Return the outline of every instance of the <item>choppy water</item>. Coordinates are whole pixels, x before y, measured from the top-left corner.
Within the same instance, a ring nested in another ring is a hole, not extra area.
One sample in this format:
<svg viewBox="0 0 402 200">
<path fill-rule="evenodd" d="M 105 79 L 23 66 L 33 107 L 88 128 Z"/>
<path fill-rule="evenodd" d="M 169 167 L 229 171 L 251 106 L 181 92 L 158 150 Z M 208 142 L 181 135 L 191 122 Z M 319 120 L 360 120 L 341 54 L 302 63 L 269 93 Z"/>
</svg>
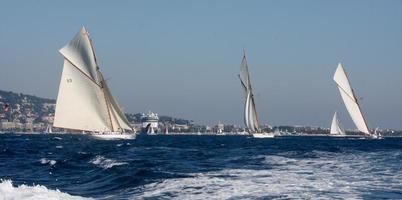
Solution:
<svg viewBox="0 0 402 200">
<path fill-rule="evenodd" d="M 83 135 L 32 135 L 0 134 L 0 199 L 80 199 L 84 198 L 107 199 L 261 199 L 402 199 L 402 138 L 396 138 L 380 140 L 369 140 L 317 137 L 287 137 L 271 139 L 255 139 L 242 136 L 146 136 L 131 140 L 111 141 L 99 140 Z"/>
</svg>

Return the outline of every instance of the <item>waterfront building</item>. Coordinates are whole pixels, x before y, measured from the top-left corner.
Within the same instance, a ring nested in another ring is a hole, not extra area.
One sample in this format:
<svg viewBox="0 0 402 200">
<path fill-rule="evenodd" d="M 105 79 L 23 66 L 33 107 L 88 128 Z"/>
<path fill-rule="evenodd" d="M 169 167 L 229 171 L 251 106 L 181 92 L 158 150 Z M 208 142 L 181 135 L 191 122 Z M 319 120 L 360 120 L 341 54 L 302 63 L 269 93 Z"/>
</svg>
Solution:
<svg viewBox="0 0 402 200">
<path fill-rule="evenodd" d="M 141 117 L 142 127 L 142 132 L 145 133 L 150 134 L 154 134 L 158 132 L 158 128 L 159 118 L 157 113 L 154 113 L 150 111 L 146 114 L 143 113 Z"/>
</svg>

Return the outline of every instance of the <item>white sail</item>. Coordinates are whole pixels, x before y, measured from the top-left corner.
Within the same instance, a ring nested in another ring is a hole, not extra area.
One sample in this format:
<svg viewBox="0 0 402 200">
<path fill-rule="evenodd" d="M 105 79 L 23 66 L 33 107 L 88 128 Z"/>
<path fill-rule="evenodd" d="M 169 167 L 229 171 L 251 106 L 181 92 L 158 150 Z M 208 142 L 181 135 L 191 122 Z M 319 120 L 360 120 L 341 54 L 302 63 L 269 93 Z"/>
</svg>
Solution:
<svg viewBox="0 0 402 200">
<path fill-rule="evenodd" d="M 251 93 L 249 95 L 249 109 L 249 124 L 252 131 L 254 132 L 259 130 L 259 126 L 258 122 L 257 113 L 256 111 L 254 99 Z"/>
<path fill-rule="evenodd" d="M 92 131 L 110 131 L 110 124 L 108 120 L 106 104 L 100 87 L 86 76 L 83 75 L 81 71 L 71 64 L 69 61 L 65 60 L 57 98 L 55 114 L 54 125 L 56 127 L 79 130 Z"/>
<path fill-rule="evenodd" d="M 253 131 L 252 128 L 250 124 L 249 115 L 250 111 L 249 113 L 250 106 L 249 105 L 250 100 L 250 96 L 251 95 L 247 94 L 245 105 L 244 114 L 244 122 L 246 126 L 249 130 Z"/>
<path fill-rule="evenodd" d="M 345 132 L 341 127 L 339 120 L 337 116 L 337 112 L 335 112 L 333 117 L 330 131 L 330 134 L 339 135 L 345 135 Z"/>
<path fill-rule="evenodd" d="M 251 85 L 250 80 L 248 67 L 247 60 L 245 55 L 244 53 L 240 69 L 240 74 L 239 76 L 246 96 L 247 94 L 248 96 L 249 91 L 251 91 Z"/>
<path fill-rule="evenodd" d="M 124 113 L 114 97 L 111 93 L 111 92 L 105 81 L 104 84 L 105 93 L 107 97 L 107 99 L 110 104 L 111 117 L 113 125 L 113 131 L 121 131 L 121 129 L 128 130 L 133 130 L 129 124 L 129 123 Z"/>
<path fill-rule="evenodd" d="M 64 58 L 72 63 L 76 67 L 97 83 L 100 83 L 97 74 L 97 67 L 95 54 L 94 54 L 90 39 L 86 30 L 84 26 L 81 29 L 70 42 L 58 51 L 64 56 Z"/>
<path fill-rule="evenodd" d="M 246 98 L 244 113 L 244 119 L 246 127 L 248 128 L 250 132 L 255 132 L 259 130 L 259 126 L 258 117 L 255 104 L 254 96 L 252 90 L 251 83 L 249 75 L 248 67 L 246 57 L 244 54 L 240 70 L 240 75 L 239 75 L 244 91 Z"/>
<path fill-rule="evenodd" d="M 353 91 L 346 73 L 341 63 L 339 63 L 333 78 L 336 83 L 342 98 L 347 109 L 354 123 L 358 129 L 360 131 L 367 134 L 370 134 L 369 129 L 358 102 Z"/>
<path fill-rule="evenodd" d="M 91 41 L 84 26 L 80 31 L 67 45 L 60 49 L 60 53 L 64 56 L 64 64 L 56 106 L 54 125 L 55 127 L 96 132 L 113 132 L 127 130 L 132 130 L 124 114 L 107 86 L 96 62 L 96 58 L 94 52 Z"/>
</svg>

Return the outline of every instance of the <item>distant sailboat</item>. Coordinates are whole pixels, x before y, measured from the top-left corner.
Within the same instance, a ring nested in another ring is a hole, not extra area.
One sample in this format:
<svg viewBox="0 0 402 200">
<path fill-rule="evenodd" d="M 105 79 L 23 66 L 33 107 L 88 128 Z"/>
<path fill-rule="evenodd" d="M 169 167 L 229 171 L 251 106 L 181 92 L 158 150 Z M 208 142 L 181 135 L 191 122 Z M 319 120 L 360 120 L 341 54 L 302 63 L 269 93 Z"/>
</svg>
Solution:
<svg viewBox="0 0 402 200">
<path fill-rule="evenodd" d="M 240 73 L 239 77 L 241 82 L 242 87 L 243 87 L 246 98 L 244 110 L 244 122 L 250 135 L 251 134 L 254 138 L 273 138 L 275 134 L 271 133 L 262 133 L 260 128 L 259 125 L 259 121 L 254 98 L 254 93 L 253 95 L 251 84 L 247 61 L 245 53 L 244 53 L 240 69 Z"/>
<path fill-rule="evenodd" d="M 337 114 L 337 112 L 335 112 L 333 117 L 330 131 L 330 135 L 333 136 L 344 136 L 346 135 L 344 130 L 341 127 Z"/>
<path fill-rule="evenodd" d="M 169 130 L 167 125 L 165 125 L 165 132 L 163 133 L 168 134 L 169 134 Z"/>
<path fill-rule="evenodd" d="M 48 124 L 46 128 L 45 133 L 53 133 L 52 129 L 52 125 L 50 124 Z"/>
<path fill-rule="evenodd" d="M 124 133 L 133 130 L 116 100 L 112 95 L 110 90 L 100 70 L 95 54 L 92 42 L 86 29 L 83 27 L 69 43 L 59 50 L 64 58 L 64 65 L 60 83 L 55 112 L 54 127 L 87 132 L 94 136 L 109 139 L 131 139 L 135 138 L 135 134 Z"/>
<path fill-rule="evenodd" d="M 349 79 L 341 63 L 339 63 L 333 78 L 336 83 L 344 103 L 352 119 L 358 130 L 362 132 L 368 136 L 374 138 L 378 138 L 379 136 L 375 133 L 370 133 L 366 120 L 360 107 L 359 103 L 351 86 L 350 83 Z"/>
</svg>

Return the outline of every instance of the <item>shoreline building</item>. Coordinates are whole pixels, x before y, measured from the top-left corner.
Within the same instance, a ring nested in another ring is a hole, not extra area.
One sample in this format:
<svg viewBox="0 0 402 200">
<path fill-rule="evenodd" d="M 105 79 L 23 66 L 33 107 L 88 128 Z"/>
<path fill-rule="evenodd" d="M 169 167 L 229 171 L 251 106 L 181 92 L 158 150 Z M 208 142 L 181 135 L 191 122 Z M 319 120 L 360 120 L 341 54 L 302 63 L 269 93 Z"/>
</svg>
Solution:
<svg viewBox="0 0 402 200">
<path fill-rule="evenodd" d="M 143 112 L 141 117 L 142 127 L 142 132 L 145 133 L 150 134 L 154 134 L 158 132 L 158 128 L 159 118 L 157 113 L 154 113 L 150 111 L 146 114 L 144 113 Z"/>
</svg>

